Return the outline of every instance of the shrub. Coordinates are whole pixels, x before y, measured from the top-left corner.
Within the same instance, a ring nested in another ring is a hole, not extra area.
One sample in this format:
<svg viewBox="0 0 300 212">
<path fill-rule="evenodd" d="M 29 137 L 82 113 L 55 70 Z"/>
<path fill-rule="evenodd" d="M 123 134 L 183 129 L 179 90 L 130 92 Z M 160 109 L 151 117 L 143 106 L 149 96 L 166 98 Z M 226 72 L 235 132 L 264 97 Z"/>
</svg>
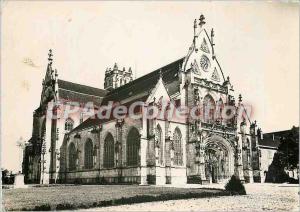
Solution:
<svg viewBox="0 0 300 212">
<path fill-rule="evenodd" d="M 244 186 L 239 179 L 238 179 L 233 175 L 229 181 L 225 186 L 225 190 L 229 192 L 233 195 L 246 195 L 246 191 Z"/>
</svg>

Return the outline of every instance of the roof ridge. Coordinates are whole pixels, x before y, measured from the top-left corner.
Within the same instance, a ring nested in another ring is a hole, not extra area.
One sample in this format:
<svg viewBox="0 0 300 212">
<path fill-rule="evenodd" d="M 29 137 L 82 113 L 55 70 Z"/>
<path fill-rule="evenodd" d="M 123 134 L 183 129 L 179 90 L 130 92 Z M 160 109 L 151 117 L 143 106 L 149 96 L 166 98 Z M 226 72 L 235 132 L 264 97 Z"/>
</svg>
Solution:
<svg viewBox="0 0 300 212">
<path fill-rule="evenodd" d="M 108 91 L 102 88 L 99 88 L 88 85 L 87 85 L 76 83 L 69 81 L 61 79 L 58 79 L 58 81 L 69 83 L 76 85 L 83 86 L 89 88 L 95 89 L 103 91 Z"/>
</svg>

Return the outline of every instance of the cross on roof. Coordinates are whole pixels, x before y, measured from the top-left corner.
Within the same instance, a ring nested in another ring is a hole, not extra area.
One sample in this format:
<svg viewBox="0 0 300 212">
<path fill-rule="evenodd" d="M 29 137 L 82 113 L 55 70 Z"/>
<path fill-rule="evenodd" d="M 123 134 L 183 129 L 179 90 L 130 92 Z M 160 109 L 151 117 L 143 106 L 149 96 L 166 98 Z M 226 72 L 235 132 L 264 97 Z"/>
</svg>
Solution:
<svg viewBox="0 0 300 212">
<path fill-rule="evenodd" d="M 205 18 L 203 14 L 201 14 L 199 19 L 200 23 L 199 21 L 199 26 L 202 27 L 206 22 L 205 23 Z"/>
</svg>

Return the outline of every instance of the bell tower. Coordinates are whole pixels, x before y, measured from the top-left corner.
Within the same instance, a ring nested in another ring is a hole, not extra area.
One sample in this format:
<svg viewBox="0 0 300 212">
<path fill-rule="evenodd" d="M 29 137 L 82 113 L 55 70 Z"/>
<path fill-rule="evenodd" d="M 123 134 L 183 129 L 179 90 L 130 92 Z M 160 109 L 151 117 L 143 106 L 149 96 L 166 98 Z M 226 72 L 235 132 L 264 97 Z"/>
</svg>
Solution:
<svg viewBox="0 0 300 212">
<path fill-rule="evenodd" d="M 107 68 L 105 72 L 104 86 L 104 90 L 105 89 L 110 91 L 128 83 L 132 81 L 133 79 L 133 75 L 131 67 L 130 66 L 128 70 L 126 70 L 124 66 L 122 70 L 119 69 L 117 63 L 115 63 L 113 68 Z"/>
</svg>

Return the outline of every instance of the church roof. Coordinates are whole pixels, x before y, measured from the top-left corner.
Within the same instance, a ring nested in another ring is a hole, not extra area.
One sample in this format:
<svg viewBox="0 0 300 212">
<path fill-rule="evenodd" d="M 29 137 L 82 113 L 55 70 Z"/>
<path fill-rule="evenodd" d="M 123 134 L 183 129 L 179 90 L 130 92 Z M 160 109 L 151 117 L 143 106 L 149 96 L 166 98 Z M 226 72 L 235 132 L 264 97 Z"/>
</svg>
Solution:
<svg viewBox="0 0 300 212">
<path fill-rule="evenodd" d="M 280 139 L 276 137 L 276 138 L 273 139 L 272 137 L 264 136 L 264 138 L 263 139 L 259 139 L 258 142 L 259 145 L 261 146 L 273 148 L 278 148 L 278 147 L 280 143 Z"/>
<path fill-rule="evenodd" d="M 146 100 L 153 88 L 154 88 L 160 77 L 160 71 L 161 73 L 163 82 L 170 96 L 174 94 L 179 91 L 179 83 L 180 85 L 179 76 L 179 68 L 182 64 L 184 58 L 175 61 L 171 63 L 148 74 L 134 80 L 120 87 L 113 90 L 106 95 L 102 101 L 102 105 L 107 105 L 108 101 L 119 102 L 124 105 L 129 104 L 135 101 L 146 101 Z M 77 131 L 95 126 L 107 121 L 109 120 L 101 120 L 96 117 L 94 119 L 90 118 L 85 121 L 81 124 L 72 130 L 71 132 Z M 113 118 L 108 119 L 112 120 Z"/>
<path fill-rule="evenodd" d="M 104 97 L 107 93 L 108 91 L 101 89 L 88 86 L 75 83 L 58 79 L 58 86 L 59 92 L 58 90 L 59 98 L 61 99 L 65 99 L 63 100 L 82 102 L 80 103 L 92 102 L 95 104 L 99 106 L 101 103 Z"/>
<path fill-rule="evenodd" d="M 263 135 L 263 139 L 259 139 L 258 144 L 262 146 L 277 148 L 278 148 L 279 145 L 281 140 L 286 138 L 291 132 L 291 130 L 282 130 L 284 131 L 280 131 L 265 133 Z M 299 127 L 295 127 L 295 130 L 299 131 Z"/>
<path fill-rule="evenodd" d="M 116 102 L 120 102 L 128 99 L 133 100 L 137 100 L 145 96 L 149 96 L 151 91 L 155 86 L 160 76 L 161 71 L 163 81 L 170 96 L 179 91 L 179 67 L 182 65 L 184 58 L 180 59 L 175 61 L 146 75 L 145 75 L 130 82 L 113 90 L 107 94 L 103 101 L 103 105 L 107 104 L 110 101 Z"/>
</svg>

